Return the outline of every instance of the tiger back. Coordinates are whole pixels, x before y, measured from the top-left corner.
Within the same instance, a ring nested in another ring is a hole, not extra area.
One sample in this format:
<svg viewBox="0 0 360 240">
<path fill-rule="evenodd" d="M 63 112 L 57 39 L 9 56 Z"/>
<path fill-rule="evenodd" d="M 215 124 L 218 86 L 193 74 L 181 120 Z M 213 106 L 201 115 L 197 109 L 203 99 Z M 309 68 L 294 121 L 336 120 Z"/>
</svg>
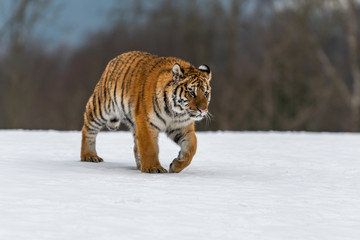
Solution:
<svg viewBox="0 0 360 240">
<path fill-rule="evenodd" d="M 157 139 L 160 131 L 165 132 L 167 136 L 179 145 L 181 149 L 178 156 L 174 159 L 169 168 L 169 172 L 179 172 L 189 165 L 196 151 L 197 144 L 194 122 L 210 116 L 208 109 L 211 96 L 211 89 L 210 85 L 211 75 L 210 68 L 204 64 L 197 68 L 187 62 L 173 57 L 160 57 L 144 52 L 134 51 L 120 55 L 109 62 L 87 103 L 84 115 L 84 124 L 82 130 L 81 160 L 89 162 L 100 162 L 104 161 L 96 154 L 96 137 L 99 131 L 105 126 L 110 130 L 117 130 L 121 123 L 126 124 L 134 136 L 134 152 L 137 168 L 143 172 L 154 173 L 164 173 L 168 171 L 161 166 L 158 157 L 159 149 Z"/>
</svg>

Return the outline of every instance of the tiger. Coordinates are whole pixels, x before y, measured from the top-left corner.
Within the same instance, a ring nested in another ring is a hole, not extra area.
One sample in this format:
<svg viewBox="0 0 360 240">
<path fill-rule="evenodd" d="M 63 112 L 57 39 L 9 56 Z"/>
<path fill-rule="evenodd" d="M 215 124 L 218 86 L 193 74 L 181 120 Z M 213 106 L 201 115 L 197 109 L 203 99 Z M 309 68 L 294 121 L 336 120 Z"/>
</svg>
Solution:
<svg viewBox="0 0 360 240">
<path fill-rule="evenodd" d="M 178 155 L 169 166 L 170 173 L 179 173 L 190 164 L 196 152 L 197 146 L 197 139 L 195 133 L 195 122 L 211 116 L 208 109 L 211 98 L 211 90 L 210 83 L 212 75 L 210 68 L 204 64 L 196 68 L 191 64 L 176 57 L 160 57 L 146 52 L 132 51 L 121 54 L 110 61 L 107 65 L 86 105 L 82 130 L 81 155 L 81 161 L 88 162 L 103 162 L 102 158 L 97 155 L 96 148 L 96 137 L 99 131 L 105 126 L 110 130 L 117 130 L 122 122 L 131 130 L 134 140 L 134 146 L 133 150 L 137 169 L 145 173 L 163 173 L 169 172 L 160 164 L 158 156 L 159 152 L 158 139 L 159 132 L 163 132 L 181 148 Z"/>
</svg>

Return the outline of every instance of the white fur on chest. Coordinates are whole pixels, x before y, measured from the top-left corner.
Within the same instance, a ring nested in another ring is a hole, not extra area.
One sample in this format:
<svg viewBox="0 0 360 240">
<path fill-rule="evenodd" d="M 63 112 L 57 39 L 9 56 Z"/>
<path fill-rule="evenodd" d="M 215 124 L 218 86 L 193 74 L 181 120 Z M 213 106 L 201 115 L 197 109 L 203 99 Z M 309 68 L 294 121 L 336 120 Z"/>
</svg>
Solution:
<svg viewBox="0 0 360 240">
<path fill-rule="evenodd" d="M 157 127 L 160 131 L 164 131 L 174 129 L 179 129 L 187 126 L 193 123 L 194 121 L 187 115 L 171 117 L 166 114 L 167 113 L 161 113 L 158 117 L 155 113 L 151 113 L 149 119 L 150 122 Z"/>
</svg>

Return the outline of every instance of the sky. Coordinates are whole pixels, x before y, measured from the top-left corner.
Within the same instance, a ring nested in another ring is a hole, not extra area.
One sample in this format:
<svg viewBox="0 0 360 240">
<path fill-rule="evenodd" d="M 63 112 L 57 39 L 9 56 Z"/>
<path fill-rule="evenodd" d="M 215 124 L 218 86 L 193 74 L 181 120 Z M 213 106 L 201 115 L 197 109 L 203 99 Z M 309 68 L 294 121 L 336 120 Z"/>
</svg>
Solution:
<svg viewBox="0 0 360 240">
<path fill-rule="evenodd" d="M 102 29 L 106 29 L 112 21 L 118 18 L 115 14 L 124 13 L 125 16 L 129 9 L 131 9 L 136 1 L 126 0 L 75 0 L 59 1 L 53 0 L 48 12 L 35 30 L 35 36 L 40 36 L 45 42 L 44 48 L 53 48 L 63 44 L 67 45 L 67 47 L 77 47 L 92 33 Z M 10 0 L 0 0 L 0 35 L 4 24 L 11 14 L 11 5 L 16 1 Z M 147 9 L 155 8 L 162 0 L 153 0 L 149 1 L 141 0 Z M 198 0 L 199 5 L 202 6 L 208 1 L 205 0 Z M 225 6 L 230 4 L 231 0 L 222 0 Z M 278 4 L 288 3 L 290 1 L 277 0 Z M 3 44 L 1 44 L 1 35 L 0 38 L 0 52 Z"/>
<path fill-rule="evenodd" d="M 90 33 L 101 28 L 105 28 L 107 23 L 111 18 L 111 10 L 120 6 L 124 8 L 128 8 L 132 1 L 101 0 L 103 1 L 89 0 L 75 0 L 73 1 L 54 1 L 49 9 L 49 14 L 46 15 L 44 19 L 36 29 L 36 35 L 40 34 L 45 41 L 46 41 L 47 47 L 51 47 L 66 43 L 71 46 L 78 46 L 84 38 Z M 0 30 L 4 25 L 4 24 L 10 15 L 11 4 L 11 0 L 0 0 Z"/>
<path fill-rule="evenodd" d="M 43 19 L 37 27 L 34 36 L 41 36 L 45 43 L 45 48 L 52 48 L 64 44 L 70 47 L 77 47 L 92 33 L 102 29 L 106 29 L 110 22 L 120 17 L 113 14 L 121 12 L 126 16 L 127 11 L 133 7 L 135 1 L 127 0 L 79 0 L 57 1 L 52 1 L 51 6 L 48 10 Z M 0 32 L 11 13 L 12 0 L 0 0 Z M 146 9 L 155 8 L 162 0 L 156 0 L 146 1 L 142 1 Z M 207 2 L 204 0 L 198 0 L 201 2 Z M 228 2 L 228 0 L 223 0 L 224 2 Z"/>
<path fill-rule="evenodd" d="M 75 44 L 79 44 L 79 43 L 87 33 L 93 31 L 106 25 L 106 16 L 114 6 L 116 1 L 115 0 L 95 1 L 79 0 L 74 1 L 67 1 L 62 4 L 59 9 L 58 15 L 58 19 L 55 19 L 55 28 L 50 28 L 52 27 L 47 28 L 47 34 L 49 38 L 53 41 L 65 42 L 69 42 Z"/>
</svg>

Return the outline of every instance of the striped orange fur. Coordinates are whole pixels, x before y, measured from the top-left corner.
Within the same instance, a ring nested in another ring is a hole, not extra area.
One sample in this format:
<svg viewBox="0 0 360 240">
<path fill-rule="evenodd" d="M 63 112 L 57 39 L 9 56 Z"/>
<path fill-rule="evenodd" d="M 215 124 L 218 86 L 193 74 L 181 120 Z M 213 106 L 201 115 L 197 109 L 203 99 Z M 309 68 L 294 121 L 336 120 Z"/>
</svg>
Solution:
<svg viewBox="0 0 360 240">
<path fill-rule="evenodd" d="M 209 67 L 205 65 L 196 68 L 188 62 L 172 57 L 160 57 L 144 52 L 135 51 L 122 54 L 109 62 L 86 105 L 84 116 L 84 124 L 82 130 L 81 161 L 98 162 L 104 161 L 96 154 L 96 137 L 99 131 L 105 126 L 111 130 L 116 130 L 122 122 L 128 126 L 134 137 L 134 152 L 137 168 L 143 172 L 154 173 L 163 173 L 168 171 L 161 166 L 158 157 L 159 149 L 157 139 L 160 131 L 164 131 L 168 137 L 178 144 L 181 148 L 179 154 L 170 165 L 169 172 L 179 172 L 189 165 L 196 151 L 197 145 L 194 122 L 209 116 L 208 107 L 210 100 L 211 90 L 210 86 L 211 74 Z"/>
</svg>

